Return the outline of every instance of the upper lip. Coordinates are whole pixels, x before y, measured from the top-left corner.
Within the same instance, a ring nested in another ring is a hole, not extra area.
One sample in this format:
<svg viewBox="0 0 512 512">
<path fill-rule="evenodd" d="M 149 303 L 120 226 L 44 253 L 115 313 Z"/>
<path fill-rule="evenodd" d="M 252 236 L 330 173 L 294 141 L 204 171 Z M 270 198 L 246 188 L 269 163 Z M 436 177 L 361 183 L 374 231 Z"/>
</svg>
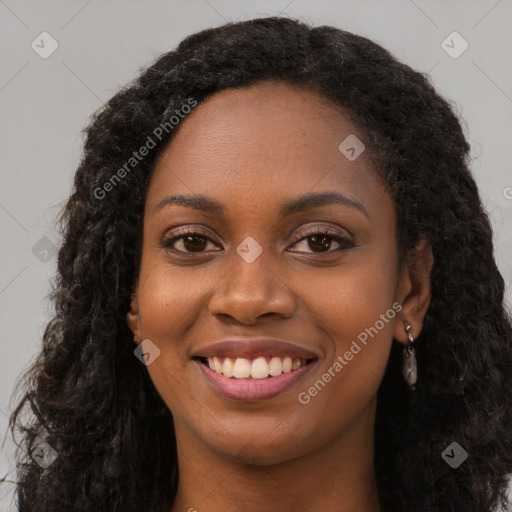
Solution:
<svg viewBox="0 0 512 512">
<path fill-rule="evenodd" d="M 220 341 L 196 350 L 192 357 L 225 357 L 238 358 L 236 357 L 251 359 L 259 357 L 284 357 L 289 356 L 293 358 L 310 359 L 319 357 L 317 355 L 305 348 L 289 342 L 270 338 L 249 338 L 246 337 L 242 338 L 231 338 Z"/>
</svg>

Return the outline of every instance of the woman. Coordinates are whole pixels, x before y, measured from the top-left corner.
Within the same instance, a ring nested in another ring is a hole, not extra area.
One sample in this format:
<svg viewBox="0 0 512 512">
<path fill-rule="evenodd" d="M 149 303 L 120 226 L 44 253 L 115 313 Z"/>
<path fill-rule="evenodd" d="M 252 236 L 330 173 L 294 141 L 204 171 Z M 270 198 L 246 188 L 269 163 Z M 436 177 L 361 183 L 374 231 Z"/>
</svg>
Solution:
<svg viewBox="0 0 512 512">
<path fill-rule="evenodd" d="M 26 376 L 24 394 L 10 421 L 13 429 L 27 403 L 33 416 L 22 432 L 17 494 L 20 511 L 282 511 L 286 510 L 387 511 L 490 511 L 505 504 L 506 477 L 512 468 L 512 327 L 503 303 L 504 283 L 493 258 L 492 231 L 468 167 L 469 146 L 450 105 L 435 92 L 428 80 L 367 39 L 332 27 L 311 27 L 291 19 L 269 18 L 231 24 L 191 35 L 110 100 L 88 126 L 83 159 L 76 174 L 74 189 L 63 214 L 64 242 L 59 253 L 54 316 L 45 330 L 42 353 Z"/>
</svg>

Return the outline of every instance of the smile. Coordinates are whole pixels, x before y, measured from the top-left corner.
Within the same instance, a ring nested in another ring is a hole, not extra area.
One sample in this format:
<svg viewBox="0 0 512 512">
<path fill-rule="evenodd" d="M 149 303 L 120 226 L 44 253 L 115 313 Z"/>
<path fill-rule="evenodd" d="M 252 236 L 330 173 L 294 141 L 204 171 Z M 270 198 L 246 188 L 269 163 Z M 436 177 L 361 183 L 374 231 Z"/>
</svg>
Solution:
<svg viewBox="0 0 512 512">
<path fill-rule="evenodd" d="M 286 357 L 258 357 L 254 359 L 212 357 L 204 358 L 194 358 L 206 380 L 216 392 L 230 399 L 241 401 L 255 401 L 269 399 L 285 392 L 299 382 L 312 368 L 318 359 L 306 359 Z"/>
<path fill-rule="evenodd" d="M 285 357 L 260 357 L 252 359 L 242 358 L 216 357 L 208 357 L 207 361 L 210 369 L 229 378 L 246 379 L 262 379 L 276 376 L 296 370 L 306 365 L 309 360 L 299 358 Z"/>
</svg>

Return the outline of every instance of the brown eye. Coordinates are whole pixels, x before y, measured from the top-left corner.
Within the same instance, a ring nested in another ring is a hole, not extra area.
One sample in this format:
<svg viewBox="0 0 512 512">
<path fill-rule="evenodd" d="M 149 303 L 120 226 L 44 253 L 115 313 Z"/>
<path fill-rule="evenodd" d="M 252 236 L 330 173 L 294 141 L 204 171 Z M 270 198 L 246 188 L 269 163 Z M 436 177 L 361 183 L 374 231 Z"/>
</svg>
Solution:
<svg viewBox="0 0 512 512">
<path fill-rule="evenodd" d="M 303 252 L 307 254 L 330 254 L 337 253 L 355 246 L 354 244 L 345 237 L 341 236 L 339 232 L 325 228 L 312 228 L 314 229 L 302 231 L 298 235 L 299 239 L 293 244 L 296 245 L 303 243 L 305 249 L 310 249 L 310 251 L 306 250 L 291 251 L 294 252 Z M 331 249 L 333 242 L 338 243 L 338 247 Z"/>
<path fill-rule="evenodd" d="M 207 245 L 207 241 L 205 237 L 198 235 L 189 235 L 180 238 L 183 240 L 183 245 L 187 251 L 195 252 L 197 251 L 201 251 L 205 249 Z"/>
<path fill-rule="evenodd" d="M 216 245 L 214 243 L 207 234 L 199 230 L 183 230 L 174 236 L 168 238 L 162 242 L 162 246 L 169 249 L 174 252 L 179 253 L 200 253 L 206 250 L 210 241 L 212 245 Z"/>
<path fill-rule="evenodd" d="M 321 252 L 324 250 L 329 250 L 333 241 L 333 238 L 328 236 L 322 235 L 313 235 L 309 237 L 309 241 L 308 243 L 310 248 L 315 252 Z"/>
</svg>

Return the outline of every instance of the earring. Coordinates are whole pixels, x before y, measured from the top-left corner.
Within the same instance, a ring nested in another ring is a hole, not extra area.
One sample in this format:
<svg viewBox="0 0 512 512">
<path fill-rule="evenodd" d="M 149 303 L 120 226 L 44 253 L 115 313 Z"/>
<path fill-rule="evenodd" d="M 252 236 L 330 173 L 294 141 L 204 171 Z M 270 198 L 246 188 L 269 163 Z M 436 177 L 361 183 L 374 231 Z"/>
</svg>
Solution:
<svg viewBox="0 0 512 512">
<path fill-rule="evenodd" d="M 408 336 L 408 344 L 404 347 L 403 354 L 403 375 L 406 381 L 413 390 L 415 389 L 415 385 L 417 380 L 417 364 L 414 346 L 415 340 L 410 332 L 411 326 L 409 323 L 405 328 L 406 332 Z"/>
<path fill-rule="evenodd" d="M 140 339 L 139 336 L 135 335 L 134 335 L 133 339 L 136 344 Z"/>
</svg>

